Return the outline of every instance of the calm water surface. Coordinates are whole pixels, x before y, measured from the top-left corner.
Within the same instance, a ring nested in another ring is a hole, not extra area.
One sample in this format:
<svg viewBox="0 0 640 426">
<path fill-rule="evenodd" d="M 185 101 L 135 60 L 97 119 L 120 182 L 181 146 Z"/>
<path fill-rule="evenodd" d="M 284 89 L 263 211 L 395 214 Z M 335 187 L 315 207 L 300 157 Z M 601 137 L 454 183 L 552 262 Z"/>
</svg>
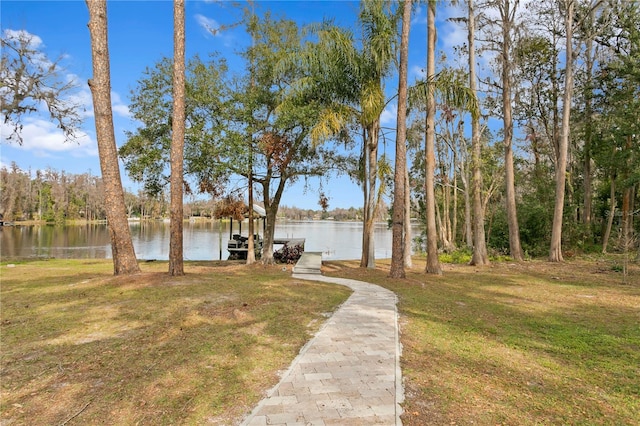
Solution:
<svg viewBox="0 0 640 426">
<path fill-rule="evenodd" d="M 14 258 L 45 257 L 64 258 L 111 258 L 111 249 L 107 226 L 100 224 L 63 226 L 44 225 L 0 227 L 0 255 L 3 259 Z M 323 259 L 330 260 L 359 259 L 361 254 L 362 222 L 312 221 L 287 221 L 276 223 L 275 238 L 306 238 L 305 251 L 323 251 Z M 184 260 L 212 260 L 227 259 L 226 244 L 229 237 L 229 224 L 216 221 L 197 221 L 184 223 Z M 170 233 L 169 223 L 158 221 L 132 222 L 130 226 L 137 259 L 146 260 L 153 259 L 168 260 Z M 376 258 L 391 258 L 391 231 L 383 223 L 376 225 L 375 237 Z M 248 226 L 245 222 L 241 231 L 245 235 Z M 234 233 L 238 232 L 237 223 L 234 221 Z"/>
</svg>

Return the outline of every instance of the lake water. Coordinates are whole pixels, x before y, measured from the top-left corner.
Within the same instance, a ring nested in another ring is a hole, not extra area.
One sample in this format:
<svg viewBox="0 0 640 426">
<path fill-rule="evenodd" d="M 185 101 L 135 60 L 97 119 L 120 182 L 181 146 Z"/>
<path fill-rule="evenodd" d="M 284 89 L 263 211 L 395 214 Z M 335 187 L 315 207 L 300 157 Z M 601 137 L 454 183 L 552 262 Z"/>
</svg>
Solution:
<svg viewBox="0 0 640 426">
<path fill-rule="evenodd" d="M 2 259 L 42 257 L 67 258 L 111 258 L 111 249 L 107 226 L 103 224 L 63 226 L 45 225 L 0 227 L 0 255 Z M 362 222 L 312 221 L 283 221 L 276 224 L 275 238 L 305 238 L 305 251 L 316 251 L 323 252 L 323 260 L 333 260 L 357 259 L 361 258 Z M 197 221 L 184 223 L 184 260 L 216 260 L 229 258 L 226 247 L 229 236 L 229 223 L 221 223 L 217 221 Z M 146 221 L 130 223 L 131 232 L 137 258 L 141 260 L 168 260 L 170 232 L 169 223 L 158 221 Z M 385 223 L 376 224 L 375 235 L 376 258 L 391 258 L 391 232 Z M 241 228 L 244 236 L 249 225 L 245 222 Z M 237 222 L 234 222 L 234 233 L 238 233 Z"/>
</svg>

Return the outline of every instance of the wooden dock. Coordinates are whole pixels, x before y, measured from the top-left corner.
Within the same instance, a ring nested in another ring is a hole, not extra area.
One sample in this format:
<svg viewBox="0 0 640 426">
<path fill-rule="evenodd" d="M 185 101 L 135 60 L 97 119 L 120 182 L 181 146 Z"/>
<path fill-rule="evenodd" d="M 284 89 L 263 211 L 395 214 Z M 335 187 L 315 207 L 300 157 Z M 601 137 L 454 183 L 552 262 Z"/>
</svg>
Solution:
<svg viewBox="0 0 640 426">
<path fill-rule="evenodd" d="M 301 245 L 304 249 L 305 242 L 305 238 L 279 238 L 275 237 L 273 243 L 275 245 L 282 245 L 286 244 L 290 247 L 294 247 L 297 245 Z"/>
</svg>

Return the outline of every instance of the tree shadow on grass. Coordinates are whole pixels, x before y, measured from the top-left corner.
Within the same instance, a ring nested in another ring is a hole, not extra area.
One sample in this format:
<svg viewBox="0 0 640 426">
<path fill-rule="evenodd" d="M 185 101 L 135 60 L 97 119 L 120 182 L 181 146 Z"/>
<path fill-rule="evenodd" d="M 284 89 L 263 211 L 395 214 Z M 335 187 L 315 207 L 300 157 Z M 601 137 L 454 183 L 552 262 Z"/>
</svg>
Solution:
<svg viewBox="0 0 640 426">
<path fill-rule="evenodd" d="M 414 271 L 409 273 L 406 280 L 388 280 L 384 269 L 373 271 L 357 270 L 353 275 L 362 280 L 380 284 L 398 293 L 402 319 L 403 369 L 408 396 L 403 419 L 405 425 L 454 423 L 495 424 L 633 424 L 640 414 L 640 350 L 640 315 L 640 288 L 623 286 L 568 270 L 529 273 L 519 268 L 481 268 L 461 267 L 434 278 Z M 342 263 L 341 276 L 349 275 L 349 269 Z"/>
<path fill-rule="evenodd" d="M 74 273 L 79 289 L 62 279 L 59 284 L 40 284 L 40 292 L 29 285 L 3 299 L 3 318 L 13 318 L 13 322 L 3 326 L 2 381 L 3 398 L 2 405 L 3 418 L 19 423 L 29 421 L 38 424 L 59 424 L 81 411 L 77 419 L 86 424 L 108 423 L 115 424 L 176 424 L 213 422 L 233 424 L 246 414 L 278 380 L 277 372 L 287 366 L 310 335 L 309 323 L 344 300 L 348 292 L 323 286 L 300 283 L 274 270 L 263 270 L 261 276 L 215 274 L 188 274 L 177 281 L 165 273 L 148 273 L 133 277 L 105 277 L 98 281 L 93 274 Z M 22 304 L 29 304 L 30 312 L 23 311 Z M 13 307 L 5 310 L 5 302 Z"/>
</svg>

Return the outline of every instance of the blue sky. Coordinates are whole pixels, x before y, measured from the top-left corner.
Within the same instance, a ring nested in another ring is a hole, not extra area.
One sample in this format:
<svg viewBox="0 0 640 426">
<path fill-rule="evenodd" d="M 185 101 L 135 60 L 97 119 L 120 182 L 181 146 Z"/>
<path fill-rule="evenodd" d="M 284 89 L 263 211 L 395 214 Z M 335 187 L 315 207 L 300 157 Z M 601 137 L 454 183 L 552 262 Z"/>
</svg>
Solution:
<svg viewBox="0 0 640 426">
<path fill-rule="evenodd" d="M 72 96 L 86 108 L 82 136 L 77 143 L 64 143 L 62 133 L 43 115 L 32 114 L 24 119 L 23 144 L 9 143 L 4 139 L 10 133 L 4 123 L 1 128 L 0 166 L 9 166 L 13 161 L 24 171 L 51 168 L 77 174 L 89 172 L 100 175 L 90 91 L 86 83 L 92 74 L 87 5 L 81 0 L 59 1 L 2 0 L 0 7 L 2 32 L 23 30 L 29 32 L 51 60 L 63 56 L 62 64 L 68 77 L 77 80 L 79 86 Z M 118 147 L 125 142 L 125 131 L 135 129 L 137 124 L 130 116 L 128 108 L 130 94 L 146 67 L 151 66 L 164 56 L 171 57 L 173 52 L 173 3 L 169 1 L 108 1 L 109 40 L 115 132 Z M 209 29 L 238 21 L 242 15 L 241 9 L 231 2 L 186 0 L 186 42 L 187 58 L 197 54 L 206 57 L 209 52 L 217 51 L 228 60 L 231 68 L 238 67 L 238 72 L 242 72 L 242 61 L 237 54 L 248 44 L 248 38 L 241 26 L 212 34 Z M 353 27 L 357 19 L 358 1 L 256 1 L 256 13 L 262 13 L 268 9 L 273 14 L 295 20 L 302 25 L 331 17 L 339 25 Z M 419 7 L 414 15 L 411 31 L 410 52 L 410 82 L 421 76 L 425 60 L 426 17 L 424 8 Z M 330 208 L 360 207 L 363 201 L 360 189 L 346 178 L 333 178 L 322 186 L 329 199 Z M 439 6 L 438 13 L 439 49 L 452 57 L 452 47 L 466 40 L 464 30 L 446 21 L 447 17 L 460 14 L 448 7 Z M 318 209 L 317 181 L 311 181 L 306 189 L 299 183 L 287 189 L 282 204 L 304 208 Z M 395 127 L 396 106 L 391 103 L 383 115 L 383 126 Z M 123 187 L 137 193 L 138 186 L 123 173 Z M 397 83 L 393 80 L 387 84 L 387 93 L 395 92 Z M 389 140 L 385 150 L 392 155 L 395 141 Z"/>
</svg>

